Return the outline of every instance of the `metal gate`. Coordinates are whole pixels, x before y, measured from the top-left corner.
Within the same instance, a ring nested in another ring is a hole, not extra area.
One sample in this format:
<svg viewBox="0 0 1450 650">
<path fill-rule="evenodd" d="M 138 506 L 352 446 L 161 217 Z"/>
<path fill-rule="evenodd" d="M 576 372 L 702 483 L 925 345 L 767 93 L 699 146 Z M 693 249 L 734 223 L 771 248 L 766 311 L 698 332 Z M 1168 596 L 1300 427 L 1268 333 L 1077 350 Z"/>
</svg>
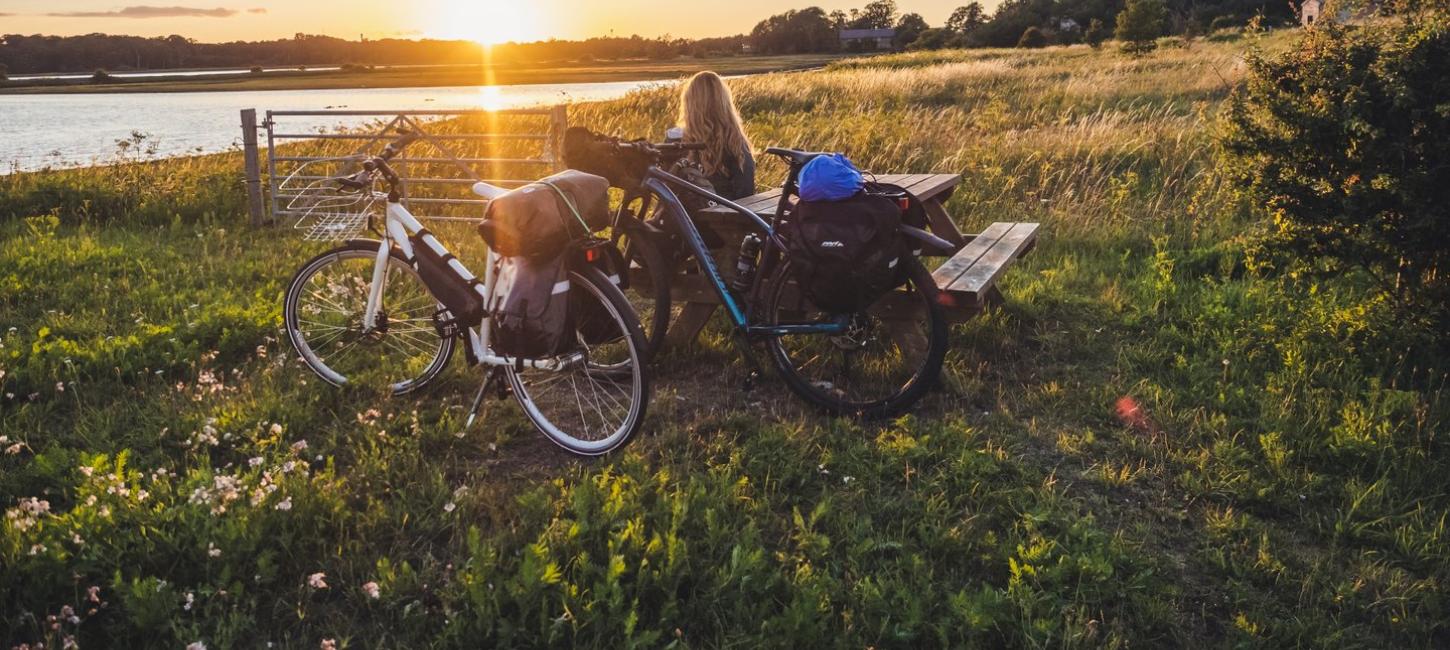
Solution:
<svg viewBox="0 0 1450 650">
<path fill-rule="evenodd" d="M 302 215 L 288 208 L 290 196 L 282 184 L 283 179 L 320 180 L 346 174 L 348 165 L 377 153 L 401 127 L 423 134 L 423 138 L 391 162 L 410 189 L 403 202 L 418 218 L 454 221 L 477 221 L 487 201 L 473 195 L 469 189 L 477 179 L 505 187 L 516 187 L 563 168 L 562 141 L 567 125 L 567 108 L 561 105 L 546 108 L 493 111 L 469 110 L 357 111 L 330 110 L 266 111 L 259 125 L 255 108 L 241 111 L 249 209 L 252 223 L 285 223 Z M 368 124 L 339 128 L 317 126 L 323 120 L 370 120 Z M 264 175 L 257 134 L 265 133 L 267 154 Z"/>
</svg>

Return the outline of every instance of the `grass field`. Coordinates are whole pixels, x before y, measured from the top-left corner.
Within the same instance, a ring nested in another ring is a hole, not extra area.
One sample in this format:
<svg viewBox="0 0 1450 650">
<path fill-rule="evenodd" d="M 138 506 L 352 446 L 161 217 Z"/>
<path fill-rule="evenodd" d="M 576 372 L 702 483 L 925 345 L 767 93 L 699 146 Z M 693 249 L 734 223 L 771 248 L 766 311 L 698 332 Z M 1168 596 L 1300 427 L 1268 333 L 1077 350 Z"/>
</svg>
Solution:
<svg viewBox="0 0 1450 650">
<path fill-rule="evenodd" d="M 714 70 L 724 75 L 741 75 L 819 67 L 840 59 L 842 55 L 794 55 L 704 58 L 679 58 L 661 61 L 626 61 L 558 64 L 546 67 L 514 65 L 443 66 L 435 68 L 388 68 L 308 72 L 270 72 L 243 76 L 146 78 L 142 80 L 119 80 L 115 83 L 93 84 L 89 82 L 15 81 L 0 85 L 0 94 L 233 91 L 426 87 L 599 82 L 681 78 L 703 70 Z"/>
<path fill-rule="evenodd" d="M 57 646 L 69 634 L 86 646 L 316 647 L 330 638 L 340 647 L 1285 647 L 1443 647 L 1450 643 L 1446 370 L 1433 342 L 1401 327 L 1358 277 L 1306 285 L 1246 261 L 1258 217 L 1216 171 L 1217 111 L 1241 71 L 1246 39 L 1168 47 L 1143 60 L 1086 48 L 911 54 L 838 63 L 821 72 L 754 77 L 734 83 L 755 144 L 844 150 L 868 170 L 962 172 L 966 179 L 947 207 L 969 231 L 994 221 L 1043 221 L 1044 241 L 1003 280 L 1004 308 L 955 329 L 942 387 L 908 417 L 879 425 L 825 418 L 802 409 L 777 380 L 740 392 L 745 369 L 717 328 L 698 347 L 663 360 L 646 435 L 622 453 L 596 463 L 571 460 L 534 433 L 512 405 L 494 405 L 482 427 L 460 433 L 472 379 L 459 365 L 441 385 L 406 400 L 325 387 L 291 359 L 279 326 L 282 285 L 313 251 L 285 228 L 246 229 L 237 154 L 0 177 L 0 499 L 7 511 L 0 538 L 0 639 Z M 571 121 L 628 136 L 660 133 L 673 114 L 665 90 L 571 109 Z M 764 164 L 760 183 L 777 182 L 780 166 Z"/>
</svg>

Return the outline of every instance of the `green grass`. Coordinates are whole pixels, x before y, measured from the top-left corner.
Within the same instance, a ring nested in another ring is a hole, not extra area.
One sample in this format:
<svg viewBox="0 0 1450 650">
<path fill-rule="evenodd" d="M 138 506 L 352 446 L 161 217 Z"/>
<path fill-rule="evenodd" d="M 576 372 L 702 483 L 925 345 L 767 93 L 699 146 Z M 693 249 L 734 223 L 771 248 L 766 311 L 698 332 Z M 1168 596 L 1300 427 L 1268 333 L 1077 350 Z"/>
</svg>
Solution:
<svg viewBox="0 0 1450 650">
<path fill-rule="evenodd" d="M 153 77 L 140 80 L 116 79 L 114 83 L 93 84 L 89 81 L 17 80 L 0 84 L 0 94 L 235 91 L 420 87 L 601 82 L 680 78 L 704 70 L 714 70 L 724 75 L 741 75 L 819 67 L 840 59 L 842 55 L 820 54 L 699 58 L 556 64 L 547 66 L 510 64 L 449 66 L 434 68 L 381 68 L 374 70 L 300 71 L 202 77 Z"/>
<path fill-rule="evenodd" d="M 1003 280 L 1004 307 L 955 329 L 942 389 L 901 421 L 867 425 L 810 414 L 772 380 L 747 395 L 736 388 L 745 371 L 717 325 L 699 347 L 664 359 L 646 435 L 623 453 L 594 463 L 569 459 L 533 432 L 511 404 L 493 404 L 482 427 L 458 436 L 473 377 L 459 367 L 426 394 L 402 400 L 323 386 L 293 360 L 279 332 L 281 286 L 312 251 L 285 228 L 246 229 L 236 154 L 0 177 L 0 392 L 0 490 L 8 514 L 0 540 L 0 637 L 17 643 L 78 633 L 81 645 L 316 646 L 326 638 L 351 647 L 603 646 L 1084 647 L 1228 646 L 1437 647 L 1450 642 L 1445 620 L 1449 566 L 1446 362 L 1436 342 L 1404 329 L 1359 277 L 1306 286 L 1249 264 L 1245 251 L 1259 219 L 1215 173 L 1215 113 L 1238 73 L 1242 41 L 1168 48 L 1140 61 L 1085 48 L 902 55 L 734 82 L 757 149 L 777 143 L 847 151 L 866 168 L 884 171 L 960 171 L 967 177 L 947 207 L 969 231 L 996 220 L 1044 222 L 1044 241 Z M 571 121 L 626 135 L 658 134 L 673 114 L 667 91 L 572 108 Z M 81 622 L 48 625 L 69 606 Z M 762 184 L 780 178 L 778 165 L 763 164 Z M 462 230 L 449 239 L 476 254 Z"/>
</svg>

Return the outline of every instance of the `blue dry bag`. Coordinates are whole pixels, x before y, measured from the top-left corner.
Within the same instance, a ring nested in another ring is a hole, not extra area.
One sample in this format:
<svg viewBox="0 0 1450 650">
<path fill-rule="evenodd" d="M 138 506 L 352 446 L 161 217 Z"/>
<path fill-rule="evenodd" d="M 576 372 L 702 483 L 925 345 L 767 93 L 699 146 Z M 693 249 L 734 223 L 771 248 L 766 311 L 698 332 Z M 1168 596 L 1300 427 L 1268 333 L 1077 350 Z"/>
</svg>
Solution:
<svg viewBox="0 0 1450 650">
<path fill-rule="evenodd" d="M 839 153 L 817 157 L 809 161 L 800 172 L 798 181 L 799 195 L 802 201 L 839 201 L 852 197 L 862 190 L 864 183 L 861 172 L 843 155 Z"/>
</svg>

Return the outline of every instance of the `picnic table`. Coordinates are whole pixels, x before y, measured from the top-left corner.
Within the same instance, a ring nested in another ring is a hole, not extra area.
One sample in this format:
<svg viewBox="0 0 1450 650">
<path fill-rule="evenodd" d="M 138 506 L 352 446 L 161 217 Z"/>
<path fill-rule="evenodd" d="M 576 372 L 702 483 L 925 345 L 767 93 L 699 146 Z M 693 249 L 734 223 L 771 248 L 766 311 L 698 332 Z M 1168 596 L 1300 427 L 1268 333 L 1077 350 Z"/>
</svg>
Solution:
<svg viewBox="0 0 1450 650">
<path fill-rule="evenodd" d="M 952 246 L 945 250 L 922 250 L 921 256 L 949 257 L 932 274 L 938 288 L 951 296 L 947 310 L 948 319 L 954 322 L 966 321 L 1002 299 L 994 284 L 1009 265 L 1029 252 L 1035 245 L 1039 223 L 995 222 L 978 234 L 962 234 L 943 206 L 962 179 L 959 174 L 883 174 L 874 176 L 876 181 L 900 186 L 922 202 L 928 219 L 928 231 Z M 670 345 L 693 342 L 720 304 L 718 297 L 699 275 L 682 268 L 672 285 L 673 299 L 683 305 L 680 315 L 673 322 L 667 335 Z M 698 223 L 720 235 L 723 245 L 712 252 L 723 269 L 733 268 L 741 239 L 753 226 L 748 220 L 728 208 L 717 206 L 699 211 L 694 215 Z M 736 201 L 740 205 L 769 219 L 776 211 L 782 189 L 777 188 Z"/>
</svg>

